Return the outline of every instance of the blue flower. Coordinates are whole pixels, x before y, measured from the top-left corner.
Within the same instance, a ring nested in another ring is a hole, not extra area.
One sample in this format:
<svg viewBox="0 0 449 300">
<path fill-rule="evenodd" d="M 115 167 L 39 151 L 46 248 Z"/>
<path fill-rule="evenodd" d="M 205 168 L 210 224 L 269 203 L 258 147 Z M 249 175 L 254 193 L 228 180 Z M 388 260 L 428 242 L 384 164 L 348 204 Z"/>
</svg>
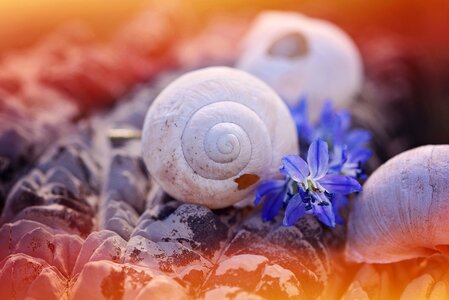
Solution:
<svg viewBox="0 0 449 300">
<path fill-rule="evenodd" d="M 348 176 L 344 176 L 337 174 L 327 174 L 329 170 L 329 156 L 327 143 L 321 140 L 317 140 L 310 145 L 307 157 L 307 162 L 303 160 L 300 156 L 294 155 L 288 155 L 282 158 L 283 165 L 281 168 L 281 173 L 293 179 L 304 191 L 317 192 L 323 192 L 343 194 L 349 194 L 355 192 L 360 191 L 361 187 L 358 181 Z"/>
<path fill-rule="evenodd" d="M 303 97 L 296 106 L 290 108 L 291 113 L 296 125 L 299 137 L 301 149 L 307 151 L 308 147 L 312 141 L 319 139 L 326 141 L 331 149 L 331 153 L 335 152 L 336 157 L 340 155 L 344 147 L 348 153 L 356 149 L 364 148 L 366 144 L 370 141 L 371 135 L 368 131 L 360 129 L 350 129 L 351 120 L 351 116 L 349 112 L 345 110 L 335 112 L 331 101 L 326 101 L 320 113 L 319 121 L 315 126 L 310 122 L 308 110 L 308 102 L 306 97 Z"/>
<path fill-rule="evenodd" d="M 344 137 L 343 141 L 337 140 L 334 146 L 330 165 L 330 169 L 335 173 L 350 176 L 354 178 L 361 178 L 364 176 L 363 165 L 372 155 L 372 151 L 366 148 L 365 149 L 365 144 L 370 140 L 371 136 L 369 132 L 362 130 L 353 130 L 345 134 L 340 135 Z"/>
<path fill-rule="evenodd" d="M 343 219 L 340 214 L 340 209 L 344 207 L 348 204 L 349 200 L 347 196 L 340 194 L 335 194 L 334 196 L 333 194 L 331 200 L 332 204 L 333 212 L 335 216 L 335 222 L 338 224 L 343 224 Z"/>
<path fill-rule="evenodd" d="M 287 194 L 287 182 L 284 180 L 266 180 L 260 183 L 256 191 L 256 197 L 254 201 L 254 205 L 258 205 L 264 196 L 265 198 L 262 209 L 262 217 L 263 221 L 273 220 L 283 206 L 284 201 L 286 200 Z"/>
<path fill-rule="evenodd" d="M 361 129 L 350 129 L 351 120 L 351 116 L 349 112 L 345 110 L 334 112 L 331 103 L 327 102 L 324 106 L 320 118 L 320 122 L 315 132 L 316 138 L 325 139 L 332 147 L 330 158 L 330 168 L 332 172 L 339 174 L 350 176 L 354 178 L 360 178 L 364 176 L 362 168 L 363 164 L 371 157 L 372 153 L 369 149 L 365 148 L 367 143 L 371 140 L 371 132 Z"/>
<path fill-rule="evenodd" d="M 255 204 L 259 204 L 263 200 L 262 217 L 264 221 L 274 219 L 281 209 L 285 207 L 284 225 L 289 226 L 295 223 L 306 214 L 314 214 L 322 223 L 333 227 L 337 223 L 341 224 L 343 220 L 339 213 L 340 208 L 346 206 L 349 200 L 347 195 L 361 190 L 361 186 L 356 179 L 365 178 L 363 166 L 373 153 L 365 147 L 372 137 L 369 131 L 358 129 L 351 129 L 351 114 L 345 110 L 335 111 L 330 100 L 325 103 L 316 124 L 312 124 L 309 119 L 307 98 L 303 97 L 296 106 L 291 108 L 291 113 L 296 123 L 300 142 L 301 153 L 307 153 L 306 160 L 296 155 L 286 155 L 282 160 L 281 173 L 285 176 L 285 180 L 271 180 L 262 182 L 256 192 Z"/>
<path fill-rule="evenodd" d="M 362 178 L 362 179 L 366 176 L 363 171 L 362 167 L 365 162 L 370 158 L 372 154 L 371 150 L 363 148 L 358 148 L 351 151 L 342 150 L 340 155 L 334 155 L 330 168 L 334 173 L 350 176 L 354 178 Z"/>
<path fill-rule="evenodd" d="M 339 114 L 335 113 L 333 109 L 332 103 L 330 101 L 326 101 L 324 104 L 320 114 L 319 122 L 316 127 L 315 131 L 314 140 L 319 139 L 325 140 L 331 147 L 335 142 L 335 138 L 342 126 Z"/>
<path fill-rule="evenodd" d="M 335 226 L 335 219 L 329 195 L 334 194 L 341 194 L 346 195 L 355 192 L 361 191 L 361 186 L 358 181 L 348 176 L 344 176 L 337 174 L 328 174 L 329 168 L 329 156 L 327 143 L 321 140 L 317 140 L 310 145 L 307 157 L 307 162 L 300 157 L 295 155 L 290 155 L 283 157 L 282 162 L 281 173 L 290 178 L 296 183 L 293 190 L 297 189 L 299 197 L 294 196 L 289 202 L 286 209 L 286 216 L 284 219 L 284 225 L 290 225 L 298 220 L 305 212 L 310 211 L 314 214 L 324 223 L 329 226 Z"/>
<path fill-rule="evenodd" d="M 309 120 L 308 107 L 308 102 L 306 97 L 302 97 L 296 106 L 291 107 L 290 110 L 292 116 L 296 124 L 298 135 L 299 133 L 299 138 L 302 142 L 306 142 L 307 144 L 311 143 L 314 137 L 314 129 L 312 125 Z"/>
</svg>

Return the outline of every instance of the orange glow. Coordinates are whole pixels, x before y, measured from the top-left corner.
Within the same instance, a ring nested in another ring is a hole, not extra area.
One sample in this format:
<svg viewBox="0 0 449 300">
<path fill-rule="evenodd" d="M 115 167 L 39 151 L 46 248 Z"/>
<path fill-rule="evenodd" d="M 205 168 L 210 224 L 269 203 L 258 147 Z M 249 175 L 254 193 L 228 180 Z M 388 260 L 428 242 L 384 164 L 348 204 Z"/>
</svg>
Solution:
<svg viewBox="0 0 449 300">
<path fill-rule="evenodd" d="M 96 112 L 113 107 L 120 99 L 139 84 L 156 78 L 162 71 L 194 68 L 210 62 L 235 60 L 239 42 L 256 14 L 265 9 L 293 10 L 335 22 L 350 34 L 365 55 L 376 48 L 367 49 L 367 40 L 377 37 L 398 41 L 406 53 L 418 57 L 433 88 L 443 82 L 446 88 L 449 75 L 449 1 L 445 0 L 383 0 L 375 1 L 353 0 L 112 0 L 0 0 L 0 128 L 6 124 L 29 136 L 32 141 L 16 150 L 25 152 L 10 164 L 19 171 L 5 181 L 5 196 L 0 185 L 0 214 L 3 199 L 20 177 L 31 170 L 50 144 L 67 134 L 67 127 Z M 59 244 L 57 250 L 74 260 L 70 268 L 76 269 L 75 264 L 87 263 L 89 267 L 84 270 L 80 266 L 77 273 L 63 273 L 70 263 L 54 256 L 54 246 L 44 246 L 37 259 L 30 253 L 10 253 L 6 246 L 6 234 L 0 231 L 0 269 L 12 275 L 0 277 L 8 287 L 23 281 L 27 290 L 34 279 L 37 283 L 33 288 L 36 298 L 56 296 L 49 293 L 50 289 L 59 290 L 57 297 L 66 297 L 74 289 L 82 299 L 93 295 L 115 297 L 128 288 L 145 287 L 145 297 L 165 288 L 175 295 L 183 294 L 183 287 L 176 281 L 141 265 L 133 269 L 133 261 L 124 263 L 108 252 L 109 257 L 101 257 L 104 263 L 73 258 L 80 254 L 86 236 L 77 236 Z M 365 293 L 376 299 L 396 299 L 406 290 L 408 296 L 415 296 L 414 291 L 427 285 L 437 290 L 436 282 L 428 283 L 425 274 L 431 274 L 435 280 L 448 280 L 449 259 L 442 255 L 385 265 L 347 263 L 344 258 L 344 240 L 332 240 L 333 244 L 327 251 L 334 265 L 322 299 L 361 299 Z M 22 297 L 22 286 L 17 285 L 17 291 L 3 289 L 0 279 L 0 299 L 7 299 L 13 292 Z M 203 275 L 191 272 L 188 285 L 203 284 Z M 239 186 L 249 186 L 260 180 L 257 175 L 247 174 L 258 178 L 240 178 Z M 300 256 L 304 254 L 286 246 L 282 250 Z M 7 116 L 10 108 L 21 112 L 20 119 L 13 114 Z M 337 228 L 335 235 L 344 236 L 344 228 Z M 86 250 L 85 256 L 97 254 L 93 248 Z M 153 278 L 157 279 L 152 287 L 146 286 Z M 409 279 L 420 278 L 412 287 Z M 449 126 L 445 118 L 438 126 Z M 378 61 L 371 61 L 367 68 L 377 65 Z M 200 261 L 209 267 L 210 261 Z M 283 267 L 276 264 L 271 270 Z M 94 231 L 98 224 L 91 223 Z M 313 263 L 307 260 L 304 265 Z"/>
</svg>

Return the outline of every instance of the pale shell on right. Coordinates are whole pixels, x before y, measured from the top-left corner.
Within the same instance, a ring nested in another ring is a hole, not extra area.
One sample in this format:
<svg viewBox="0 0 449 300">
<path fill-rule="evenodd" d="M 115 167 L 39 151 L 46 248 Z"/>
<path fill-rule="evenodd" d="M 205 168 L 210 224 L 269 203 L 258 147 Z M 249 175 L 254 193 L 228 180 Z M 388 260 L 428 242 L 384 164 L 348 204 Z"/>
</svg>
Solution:
<svg viewBox="0 0 449 300">
<path fill-rule="evenodd" d="M 429 145 L 413 149 L 402 153 L 389 160 L 372 174 L 365 184 L 363 192 L 354 202 L 348 224 L 348 239 L 346 251 L 347 258 L 353 261 L 373 263 L 389 263 L 419 257 L 429 256 L 436 253 L 449 253 L 449 145 Z"/>
</svg>

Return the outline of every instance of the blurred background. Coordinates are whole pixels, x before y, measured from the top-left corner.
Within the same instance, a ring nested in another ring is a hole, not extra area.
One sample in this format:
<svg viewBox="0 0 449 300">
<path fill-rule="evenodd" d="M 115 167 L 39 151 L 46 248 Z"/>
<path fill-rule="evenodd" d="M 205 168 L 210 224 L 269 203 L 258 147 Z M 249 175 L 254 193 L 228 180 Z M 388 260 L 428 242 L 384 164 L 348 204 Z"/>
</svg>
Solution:
<svg viewBox="0 0 449 300">
<path fill-rule="evenodd" d="M 183 6 L 189 9 L 179 11 L 179 18 L 188 13 L 193 13 L 195 24 L 189 24 L 198 29 L 206 23 L 208 19 L 219 14 L 245 14 L 249 16 L 263 9 L 278 9 L 299 11 L 311 16 L 320 17 L 333 21 L 357 37 L 373 31 L 384 31 L 401 36 L 409 42 L 411 47 L 415 47 L 421 51 L 429 58 L 438 59 L 447 63 L 449 56 L 448 50 L 449 42 L 449 3 L 445 0 L 397 0 L 393 1 L 385 0 L 372 1 L 352 0 L 302 0 L 298 1 L 278 0 L 193 0 L 186 1 L 166 0 L 131 0 L 127 1 L 113 0 L 106 2 L 99 0 L 67 0 L 63 1 L 43 0 L 1 0 L 0 5 L 0 49 L 1 53 L 32 45 L 44 35 L 69 21 L 81 21 L 87 23 L 99 39 L 107 38 L 122 24 L 139 11 L 150 6 Z"/>
<path fill-rule="evenodd" d="M 276 0 L 131 0 L 127 1 L 113 0 L 106 2 L 102 0 L 1 0 L 0 5 L 0 112 L 19 126 L 19 119 L 28 120 L 21 123 L 20 128 L 28 122 L 34 131 L 41 120 L 43 128 L 52 128 L 53 138 L 61 133 L 62 124 L 85 118 L 87 113 L 112 106 L 139 83 L 149 81 L 166 69 L 184 70 L 217 64 L 233 65 L 239 54 L 238 45 L 256 15 L 263 10 L 289 10 L 328 20 L 343 28 L 354 40 L 361 52 L 364 61 L 366 85 L 361 95 L 362 100 L 353 105 L 352 109 L 359 126 L 370 128 L 378 139 L 375 144 L 381 162 L 406 149 L 424 144 L 449 142 L 449 21 L 449 1 L 445 0 L 381 0 L 373 1 L 351 0 L 304 0 L 298 1 Z M 18 159 L 14 153 L 38 153 L 34 144 L 45 144 L 37 133 L 19 140 L 38 139 L 30 144 L 35 148 L 9 147 L 5 150 L 19 164 L 35 154 Z M 3 121 L 7 126 L 14 124 L 5 117 Z"/>
<path fill-rule="evenodd" d="M 112 0 L 106 3 L 101 0 L 67 0 L 63 1 L 43 0 L 1 0 L 0 5 L 0 56 L 8 52 L 29 47 L 50 32 L 69 22 L 83 22 L 90 28 L 98 40 L 108 39 L 120 26 L 140 11 L 152 7 L 171 6 L 185 9 L 178 9 L 174 17 L 185 18 L 187 14 L 190 20 L 186 23 L 192 31 L 201 30 L 208 21 L 218 15 L 240 15 L 249 18 L 264 9 L 276 9 L 300 11 L 310 16 L 319 17 L 333 21 L 347 31 L 358 43 L 366 36 L 370 36 L 374 34 L 394 36 L 403 42 L 411 53 L 420 55 L 436 74 L 444 74 L 444 76 L 437 76 L 432 80 L 447 82 L 449 61 L 449 2 L 445 0 L 393 0 L 364 1 L 360 0 L 302 0 L 298 1 L 278 0 L 193 0 L 186 1 L 170 0 L 130 0 L 126 1 Z"/>
<path fill-rule="evenodd" d="M 374 79 L 377 90 L 406 90 L 410 95 L 386 107 L 387 113 L 394 109 L 397 115 L 406 114 L 407 129 L 404 124 L 394 125 L 415 138 L 407 147 L 430 143 L 447 143 L 449 139 L 449 84 L 449 0 L 380 0 L 374 1 L 352 0 L 304 0 L 298 1 L 274 0 L 192 0 L 188 1 L 166 0 L 111 0 L 106 3 L 102 0 L 69 0 L 63 1 L 41 0 L 1 0 L 0 5 L 0 65 L 0 87 L 9 91 L 17 89 L 16 79 L 12 80 L 10 74 L 25 72 L 32 67 L 39 70 L 39 82 L 56 86 L 76 98 L 81 112 L 100 105 L 109 104 L 127 91 L 134 83 L 148 80 L 154 74 L 170 65 L 193 67 L 230 62 L 238 55 L 237 45 L 255 15 L 262 10 L 270 9 L 298 11 L 310 16 L 326 19 L 335 23 L 347 31 L 361 49 L 368 79 Z M 42 47 L 59 49 L 59 60 L 38 58 L 44 71 L 34 63 L 13 62 L 16 55 L 31 56 L 25 51 Z M 128 77 L 92 83 L 95 79 L 112 77 L 111 64 L 119 74 L 125 72 Z M 101 65 L 104 70 L 92 71 L 91 79 L 87 80 L 81 70 Z M 135 57 L 130 54 L 130 49 L 145 59 L 127 62 Z M 388 156 L 400 151 L 405 147 L 397 147 Z M 79 50 L 79 46 L 88 44 L 90 49 Z M 404 105 L 415 111 L 408 113 Z M 66 60 L 64 64 L 60 64 L 62 55 Z M 122 67 L 123 71 L 117 71 L 118 66 Z M 81 115 L 75 112 L 75 119 Z"/>
</svg>

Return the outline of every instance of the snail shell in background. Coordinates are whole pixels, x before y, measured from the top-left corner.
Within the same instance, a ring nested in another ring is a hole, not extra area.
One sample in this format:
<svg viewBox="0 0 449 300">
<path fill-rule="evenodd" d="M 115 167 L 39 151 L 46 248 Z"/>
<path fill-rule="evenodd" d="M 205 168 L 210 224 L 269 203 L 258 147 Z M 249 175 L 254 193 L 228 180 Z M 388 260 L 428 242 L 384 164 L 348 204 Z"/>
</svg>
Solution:
<svg viewBox="0 0 449 300">
<path fill-rule="evenodd" d="M 332 23 L 322 20 L 310 18 L 297 13 L 279 12 L 266 12 L 258 16 L 243 43 L 243 51 L 237 65 L 241 69 L 254 75 L 268 83 L 289 105 L 293 105 L 299 101 L 302 96 L 307 96 L 310 100 L 313 112 L 321 108 L 324 101 L 330 99 L 341 106 L 350 102 L 355 95 L 360 91 L 363 79 L 361 58 L 358 49 L 348 35 Z"/>
<path fill-rule="evenodd" d="M 298 143 L 295 125 L 286 106 L 273 90 L 260 80 L 242 71 L 224 67 L 211 67 L 186 74 L 173 82 L 157 97 L 147 113 L 143 129 L 142 143 L 144 161 L 151 175 L 168 194 L 182 201 L 204 205 L 213 208 L 222 208 L 233 204 L 251 195 L 259 180 L 278 177 L 281 157 L 289 153 L 298 153 Z"/>
<path fill-rule="evenodd" d="M 428 145 L 404 152 L 391 159 L 374 172 L 366 182 L 362 194 L 354 202 L 348 224 L 348 239 L 346 251 L 347 257 L 351 260 L 359 262 L 378 263 L 387 263 L 431 255 L 438 252 L 447 253 L 449 242 L 449 145 Z"/>
</svg>

